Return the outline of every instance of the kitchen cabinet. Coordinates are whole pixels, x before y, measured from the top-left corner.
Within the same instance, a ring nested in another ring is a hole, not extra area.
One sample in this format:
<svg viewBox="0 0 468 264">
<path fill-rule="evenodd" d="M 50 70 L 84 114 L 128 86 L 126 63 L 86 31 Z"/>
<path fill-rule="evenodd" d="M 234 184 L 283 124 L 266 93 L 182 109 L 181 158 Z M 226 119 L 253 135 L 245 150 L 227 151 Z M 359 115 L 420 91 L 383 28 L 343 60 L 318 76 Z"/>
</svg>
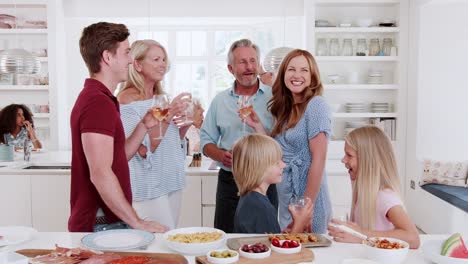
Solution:
<svg viewBox="0 0 468 264">
<path fill-rule="evenodd" d="M 15 225 L 32 226 L 31 215 L 31 208 L 30 175 L 0 175 L 0 210 L 1 214 L 0 221 L 0 226 Z"/>
<path fill-rule="evenodd" d="M 0 50 L 7 49 L 21 48 L 26 50 L 37 56 L 41 65 L 41 71 L 35 74 L 0 74 L 0 108 L 13 103 L 24 104 L 28 106 L 32 112 L 38 138 L 42 141 L 44 146 L 50 146 L 50 128 L 49 103 L 54 98 L 51 92 L 53 84 L 48 81 L 51 80 L 49 73 L 49 56 L 51 53 L 49 47 L 49 39 L 54 40 L 49 33 L 48 22 L 48 17 L 52 15 L 49 11 L 49 1 L 41 0 L 30 0 L 26 1 L 4 1 L 0 5 L 1 13 L 17 17 L 15 18 L 2 21 L 13 28 L 0 28 Z"/>
<path fill-rule="evenodd" d="M 202 226 L 202 213 L 201 190 L 202 182 L 200 176 L 187 176 L 186 179 L 186 186 L 183 192 L 181 208 L 179 219 L 178 227 L 187 227 Z"/>
<path fill-rule="evenodd" d="M 70 213 L 70 188 L 71 180 L 70 175 L 35 175 L 31 177 L 31 197 L 32 223 L 33 227 L 42 232 L 49 232 L 68 231 L 68 220 Z"/>
</svg>

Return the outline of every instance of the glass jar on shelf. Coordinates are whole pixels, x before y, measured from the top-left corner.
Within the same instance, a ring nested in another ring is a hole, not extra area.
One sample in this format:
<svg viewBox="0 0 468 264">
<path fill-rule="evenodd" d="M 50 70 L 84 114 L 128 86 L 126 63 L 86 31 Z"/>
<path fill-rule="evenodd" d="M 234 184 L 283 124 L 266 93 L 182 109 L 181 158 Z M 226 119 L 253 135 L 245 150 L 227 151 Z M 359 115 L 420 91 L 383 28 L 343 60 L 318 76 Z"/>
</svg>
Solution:
<svg viewBox="0 0 468 264">
<path fill-rule="evenodd" d="M 369 56 L 378 56 L 380 52 L 380 46 L 379 39 L 375 38 L 374 38 L 370 40 L 369 49 Z"/>
<path fill-rule="evenodd" d="M 328 47 L 325 38 L 319 38 L 317 44 L 317 48 L 316 55 L 319 56 L 327 56 L 328 54 Z"/>
<path fill-rule="evenodd" d="M 362 38 L 357 40 L 356 55 L 357 56 L 366 56 L 367 50 L 367 46 L 366 39 L 365 39 Z"/>
<path fill-rule="evenodd" d="M 345 56 L 352 56 L 353 54 L 353 50 L 352 39 L 347 38 L 349 39 L 343 39 L 343 46 L 342 55 Z"/>
<path fill-rule="evenodd" d="M 390 38 L 384 38 L 383 40 L 382 51 L 384 56 L 390 56 L 391 54 L 391 49 L 393 45 L 392 43 L 392 39 Z"/>
<path fill-rule="evenodd" d="M 340 54 L 340 47 L 339 43 L 338 38 L 333 38 L 330 40 L 329 49 L 329 55 L 332 56 L 339 56 Z"/>
</svg>

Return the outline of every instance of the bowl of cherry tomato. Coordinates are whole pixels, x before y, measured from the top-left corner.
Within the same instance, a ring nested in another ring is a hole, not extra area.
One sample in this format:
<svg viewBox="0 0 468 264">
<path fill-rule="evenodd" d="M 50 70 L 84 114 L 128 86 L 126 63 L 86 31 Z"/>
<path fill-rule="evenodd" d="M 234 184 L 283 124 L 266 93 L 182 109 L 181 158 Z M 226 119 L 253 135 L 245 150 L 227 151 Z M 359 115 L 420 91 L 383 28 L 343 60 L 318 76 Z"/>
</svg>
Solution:
<svg viewBox="0 0 468 264">
<path fill-rule="evenodd" d="M 292 254 L 297 253 L 301 251 L 301 243 L 297 241 L 293 240 L 279 240 L 275 238 L 274 237 L 271 241 L 271 246 L 272 250 L 278 253 L 285 254 Z"/>
<path fill-rule="evenodd" d="M 257 243 L 253 244 L 248 244 L 250 245 L 244 244 L 246 245 L 241 246 L 239 250 L 240 256 L 253 259 L 259 259 L 268 257 L 271 255 L 271 251 L 269 247 L 264 244 L 260 243 Z"/>
</svg>

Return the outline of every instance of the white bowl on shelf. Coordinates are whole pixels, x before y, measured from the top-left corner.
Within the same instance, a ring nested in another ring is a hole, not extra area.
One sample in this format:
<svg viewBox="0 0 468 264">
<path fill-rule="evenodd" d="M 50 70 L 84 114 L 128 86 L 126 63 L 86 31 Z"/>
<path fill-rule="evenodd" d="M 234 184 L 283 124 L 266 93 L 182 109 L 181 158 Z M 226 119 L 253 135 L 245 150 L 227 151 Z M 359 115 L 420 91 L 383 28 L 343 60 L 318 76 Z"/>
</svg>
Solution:
<svg viewBox="0 0 468 264">
<path fill-rule="evenodd" d="M 358 19 L 356 22 L 357 26 L 360 27 L 369 27 L 371 26 L 373 22 L 372 19 L 364 18 L 362 19 Z"/>
</svg>

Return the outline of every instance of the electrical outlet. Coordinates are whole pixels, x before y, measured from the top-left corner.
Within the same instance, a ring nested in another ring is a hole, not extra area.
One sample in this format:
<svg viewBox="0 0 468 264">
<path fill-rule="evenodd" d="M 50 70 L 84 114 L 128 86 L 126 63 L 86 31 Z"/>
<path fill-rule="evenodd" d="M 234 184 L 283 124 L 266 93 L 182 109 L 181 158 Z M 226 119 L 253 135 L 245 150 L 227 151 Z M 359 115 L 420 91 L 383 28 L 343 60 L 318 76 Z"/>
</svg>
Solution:
<svg viewBox="0 0 468 264">
<path fill-rule="evenodd" d="M 411 189 L 415 189 L 415 182 L 416 181 L 412 180 L 410 182 L 410 187 Z"/>
</svg>

